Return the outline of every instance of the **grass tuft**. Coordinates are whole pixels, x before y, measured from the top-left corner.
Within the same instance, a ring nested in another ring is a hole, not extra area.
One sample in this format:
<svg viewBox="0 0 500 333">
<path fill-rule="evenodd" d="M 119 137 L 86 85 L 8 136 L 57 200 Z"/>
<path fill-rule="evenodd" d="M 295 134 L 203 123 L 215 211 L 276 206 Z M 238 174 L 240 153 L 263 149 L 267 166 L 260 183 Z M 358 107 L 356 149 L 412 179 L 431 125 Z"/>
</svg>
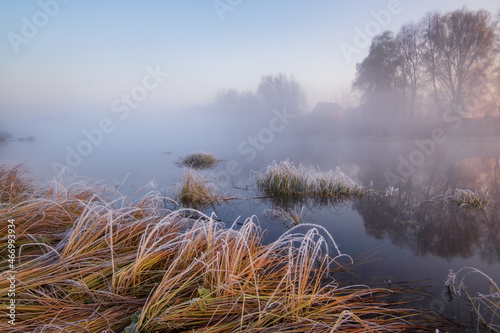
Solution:
<svg viewBox="0 0 500 333">
<path fill-rule="evenodd" d="M 294 163 L 287 160 L 279 163 L 273 161 L 264 172 L 257 172 L 254 177 L 255 182 L 259 190 L 268 195 L 276 197 L 296 197 L 311 196 L 331 198 L 343 198 L 356 196 L 357 197 L 361 196 L 365 193 L 365 189 L 338 169 L 327 172 L 313 171 L 307 171 L 301 164 L 297 168 Z"/>
<path fill-rule="evenodd" d="M 22 202 L 27 199 L 27 194 L 33 191 L 34 188 L 32 180 L 26 178 L 26 170 L 20 165 L 12 167 L 8 167 L 4 165 L 0 167 L 0 204 L 5 205 L 9 205 L 16 204 Z"/>
<path fill-rule="evenodd" d="M 484 210 L 488 205 L 492 199 L 488 191 L 484 189 L 480 191 L 476 192 L 468 189 L 456 189 L 451 198 L 451 200 L 456 202 L 459 207 L 466 210 L 470 208 L 475 209 Z"/>
<path fill-rule="evenodd" d="M 176 188 L 174 194 L 175 199 L 181 202 L 186 207 L 197 209 L 202 209 L 209 205 L 219 204 L 219 203 L 234 199 L 234 197 L 222 194 L 218 189 L 216 184 L 201 173 L 191 170 L 183 176 L 180 183 Z"/>
<path fill-rule="evenodd" d="M 187 167 L 195 169 L 211 169 L 215 167 L 219 163 L 223 160 L 219 159 L 215 154 L 204 152 L 200 152 L 196 152 L 180 158 L 175 164 L 180 167 Z"/>
</svg>

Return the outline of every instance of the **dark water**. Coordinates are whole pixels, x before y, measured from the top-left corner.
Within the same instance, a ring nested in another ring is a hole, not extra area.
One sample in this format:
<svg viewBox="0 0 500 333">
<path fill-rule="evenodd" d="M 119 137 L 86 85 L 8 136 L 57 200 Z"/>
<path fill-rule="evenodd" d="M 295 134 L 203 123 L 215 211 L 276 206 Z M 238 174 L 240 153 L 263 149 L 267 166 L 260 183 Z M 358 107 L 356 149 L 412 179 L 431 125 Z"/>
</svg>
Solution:
<svg viewBox="0 0 500 333">
<path fill-rule="evenodd" d="M 210 177 L 221 180 L 221 190 L 240 198 L 225 204 L 204 209 L 208 213 L 214 210 L 219 217 L 230 224 L 238 218 L 242 221 L 253 214 L 267 232 L 266 241 L 271 241 L 293 226 L 293 223 L 269 218 L 263 212 L 270 208 L 294 209 L 302 213 L 302 222 L 320 224 L 333 236 L 340 250 L 364 264 L 354 266 L 350 280 L 376 287 L 400 284 L 422 287 L 428 292 L 419 304 L 457 317 L 456 300 L 451 303 L 444 284 L 450 269 L 456 271 L 463 267 L 475 267 L 500 283 L 500 193 L 500 139 L 495 137 L 477 138 L 459 138 L 450 136 L 436 144 L 423 137 L 418 141 L 394 138 L 342 138 L 326 135 L 297 135 L 289 129 L 270 134 L 266 121 L 251 127 L 224 131 L 207 129 L 203 125 L 179 126 L 179 122 L 160 119 L 117 125 L 113 133 L 106 134 L 74 168 L 76 175 L 98 180 L 120 190 L 124 195 L 131 195 L 149 183 L 142 193 L 155 189 L 171 196 L 172 185 L 186 171 L 173 165 L 179 157 L 200 150 L 212 152 L 224 159 L 215 169 L 204 171 Z M 373 193 L 361 199 L 332 203 L 311 200 L 300 202 L 277 203 L 269 199 L 254 199 L 260 195 L 251 186 L 247 189 L 252 170 L 262 170 L 274 160 L 279 161 L 287 159 L 312 169 L 326 171 L 337 167 L 366 187 L 372 186 Z M 23 125 L 23 132 L 17 136 L 33 135 L 38 139 L 33 142 L 9 142 L 0 145 L 0 158 L 3 162 L 14 163 L 24 162 L 36 175 L 48 181 L 55 176 L 53 163 L 67 164 L 68 146 L 76 151 L 79 143 L 86 139 L 81 130 L 90 130 L 97 123 L 49 119 Z M 456 189 L 485 190 L 491 200 L 485 210 L 459 208 L 450 198 Z M 484 292 L 484 279 L 471 275 L 467 285 L 472 289 Z M 398 187 L 398 192 L 385 193 L 391 185 Z M 252 145 L 252 137 L 259 139 L 257 147 Z M 13 122 L 9 125 L 13 128 L 20 124 Z"/>
</svg>

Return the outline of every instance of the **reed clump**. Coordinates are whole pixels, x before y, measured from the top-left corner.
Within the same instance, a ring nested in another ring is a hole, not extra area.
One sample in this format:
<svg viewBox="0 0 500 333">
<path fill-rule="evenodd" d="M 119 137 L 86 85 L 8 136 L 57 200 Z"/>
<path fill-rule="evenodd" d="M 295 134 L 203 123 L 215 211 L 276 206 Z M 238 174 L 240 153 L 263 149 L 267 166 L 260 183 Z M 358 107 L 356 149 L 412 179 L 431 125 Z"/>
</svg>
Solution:
<svg viewBox="0 0 500 333">
<path fill-rule="evenodd" d="M 198 211 L 199 218 L 185 218 L 188 209 L 164 212 L 158 205 L 163 199 L 151 194 L 138 202 L 127 204 L 125 200 L 107 201 L 94 186 L 79 184 L 69 188 L 54 182 L 45 188 L 37 186 L 27 180 L 10 178 L 1 174 L 3 194 L 9 200 L 0 207 L 0 217 L 16 220 L 16 325 L 12 326 L 5 320 L 0 321 L 0 330 L 4 332 L 72 332 L 179 332 L 189 331 L 230 332 L 241 331 L 264 332 L 288 331 L 301 332 L 394 332 L 408 329 L 413 331 L 428 330 L 432 326 L 420 312 L 406 308 L 404 304 L 389 303 L 390 290 L 355 286 L 343 286 L 333 280 L 332 275 L 346 256 L 340 252 L 332 237 L 321 226 L 303 225 L 308 231 L 299 233 L 295 227 L 270 244 L 262 244 L 263 233 L 254 218 L 249 218 L 239 227 L 235 222 L 231 228 Z M 7 271 L 3 266 L 0 275 L 0 302 L 7 305 L 10 284 L 6 277 Z M 7 244 L 7 234 L 2 224 L 0 243 Z M 6 253 L 2 248 L 0 260 L 6 262 Z M 21 187 L 12 185 L 24 182 L 24 192 L 18 191 Z"/>
<path fill-rule="evenodd" d="M 32 181 L 28 180 L 25 175 L 25 170 L 19 165 L 13 167 L 9 167 L 3 164 L 0 168 L 0 204 L 5 205 L 9 205 L 16 204 L 25 200 L 28 193 L 33 192 L 34 188 Z"/>
<path fill-rule="evenodd" d="M 175 187 L 174 194 L 174 198 L 182 203 L 186 207 L 197 209 L 202 209 L 209 205 L 217 204 L 234 199 L 234 197 L 221 193 L 216 183 L 201 173 L 193 170 L 190 170 L 183 176 L 179 184 Z"/>
<path fill-rule="evenodd" d="M 16 247 L 21 248 L 26 256 L 35 256 L 45 253 L 48 247 L 52 247 L 59 243 L 65 236 L 66 231 L 78 220 L 85 209 L 86 205 L 103 201 L 99 195 L 104 191 L 101 186 L 93 185 L 83 182 L 74 181 L 70 183 L 55 181 L 39 184 L 33 178 L 29 177 L 26 170 L 20 165 L 12 167 L 1 165 L 0 170 L 0 217 L 5 221 L 12 219 L 16 219 L 16 235 L 24 235 L 16 240 Z M 4 268 L 7 243 L 8 223 L 0 223 L 0 236 L 2 240 L 0 244 L 0 268 Z M 46 244 L 41 246 L 39 242 Z"/>
<path fill-rule="evenodd" d="M 485 209 L 492 200 L 488 190 L 483 189 L 477 192 L 467 189 L 456 189 L 451 198 L 451 200 L 456 202 L 459 207 L 467 210 L 469 208 L 482 210 Z"/>
<path fill-rule="evenodd" d="M 332 198 L 342 198 L 356 196 L 362 196 L 365 192 L 364 188 L 338 169 L 326 172 L 322 172 L 314 170 L 308 171 L 301 165 L 297 166 L 292 162 L 288 160 L 278 163 L 274 161 L 262 172 L 256 172 L 253 178 L 259 190 L 268 195 L 276 197 L 294 197 L 311 196 Z"/>
<path fill-rule="evenodd" d="M 219 163 L 223 160 L 219 158 L 214 154 L 200 151 L 185 156 L 180 158 L 175 164 L 180 167 L 186 167 L 196 169 L 211 169 L 215 167 Z"/>
</svg>

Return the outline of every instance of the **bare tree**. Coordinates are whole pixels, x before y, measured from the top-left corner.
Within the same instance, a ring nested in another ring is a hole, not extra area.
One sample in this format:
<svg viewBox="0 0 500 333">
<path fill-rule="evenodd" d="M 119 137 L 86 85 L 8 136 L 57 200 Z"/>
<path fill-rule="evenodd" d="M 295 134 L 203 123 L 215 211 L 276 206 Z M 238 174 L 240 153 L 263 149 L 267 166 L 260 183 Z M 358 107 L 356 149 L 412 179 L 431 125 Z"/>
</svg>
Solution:
<svg viewBox="0 0 500 333">
<path fill-rule="evenodd" d="M 240 94 L 237 90 L 233 89 L 226 89 L 224 90 L 220 90 L 217 92 L 216 99 L 216 103 L 220 105 L 228 106 L 233 106 L 238 104 L 240 100 Z"/>
<path fill-rule="evenodd" d="M 359 101 L 360 97 L 358 92 L 353 90 L 348 86 L 342 86 L 333 91 L 331 102 L 336 103 L 341 106 L 344 110 L 353 109 L 359 105 Z"/>
<path fill-rule="evenodd" d="M 275 76 L 271 75 L 263 76 L 257 88 L 257 95 L 269 106 L 280 109 L 286 108 L 289 112 L 296 113 L 304 111 L 306 103 L 306 96 L 304 91 L 292 75 L 290 79 L 284 74 L 281 73 Z"/>
<path fill-rule="evenodd" d="M 401 60 L 399 64 L 402 78 L 402 86 L 405 102 L 404 106 L 408 112 L 411 119 L 414 114 L 416 101 L 421 74 L 421 65 L 424 42 L 421 27 L 413 23 L 402 25 L 400 32 L 396 35 L 396 42 L 398 46 L 398 50 L 401 54 Z"/>
<path fill-rule="evenodd" d="M 437 55 L 436 46 L 428 37 L 428 31 L 430 31 L 432 27 L 437 25 L 436 21 L 440 20 L 440 16 L 432 13 L 427 13 L 423 20 L 420 23 L 422 31 L 424 35 L 422 48 L 423 52 L 422 57 L 422 64 L 425 70 L 423 72 L 425 77 L 423 77 L 426 82 L 430 82 L 432 89 L 434 102 L 436 106 L 440 107 L 440 94 L 438 86 L 437 77 Z"/>
<path fill-rule="evenodd" d="M 464 107 L 466 96 L 470 95 L 479 83 L 480 79 L 484 77 L 492 66 L 496 57 L 495 24 L 488 12 L 483 10 L 473 12 L 464 8 L 444 15 L 436 13 L 431 14 L 425 19 L 426 55 L 426 67 L 429 72 L 433 82 L 435 94 L 437 100 L 438 85 L 446 95 L 450 103 L 455 107 Z"/>
</svg>

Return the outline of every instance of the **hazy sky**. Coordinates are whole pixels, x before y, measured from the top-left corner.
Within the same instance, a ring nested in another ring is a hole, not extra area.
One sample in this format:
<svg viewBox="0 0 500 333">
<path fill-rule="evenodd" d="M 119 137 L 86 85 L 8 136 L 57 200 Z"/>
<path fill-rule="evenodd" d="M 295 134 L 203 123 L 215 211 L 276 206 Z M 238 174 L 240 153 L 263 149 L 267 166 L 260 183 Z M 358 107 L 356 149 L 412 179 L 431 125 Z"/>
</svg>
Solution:
<svg viewBox="0 0 500 333">
<path fill-rule="evenodd" d="M 320 101 L 329 101 L 339 87 L 349 86 L 355 76 L 355 64 L 366 56 L 369 46 L 356 31 L 368 31 L 369 37 L 384 30 L 397 31 L 401 25 L 412 20 L 419 21 L 426 12 L 437 10 L 444 12 L 467 6 L 470 10 L 484 8 L 496 14 L 499 7 L 497 0 L 454 1 L 403 0 L 361 1 L 220 0 L 172 1 L 163 0 L 135 1 L 0 0 L 0 103 L 0 114 L 36 115 L 79 113 L 105 113 L 125 102 L 124 95 L 136 94 L 129 103 L 148 110 L 171 110 L 194 105 L 211 103 L 219 89 L 255 90 L 262 75 L 282 73 L 293 75 L 306 91 L 310 108 Z"/>
</svg>

